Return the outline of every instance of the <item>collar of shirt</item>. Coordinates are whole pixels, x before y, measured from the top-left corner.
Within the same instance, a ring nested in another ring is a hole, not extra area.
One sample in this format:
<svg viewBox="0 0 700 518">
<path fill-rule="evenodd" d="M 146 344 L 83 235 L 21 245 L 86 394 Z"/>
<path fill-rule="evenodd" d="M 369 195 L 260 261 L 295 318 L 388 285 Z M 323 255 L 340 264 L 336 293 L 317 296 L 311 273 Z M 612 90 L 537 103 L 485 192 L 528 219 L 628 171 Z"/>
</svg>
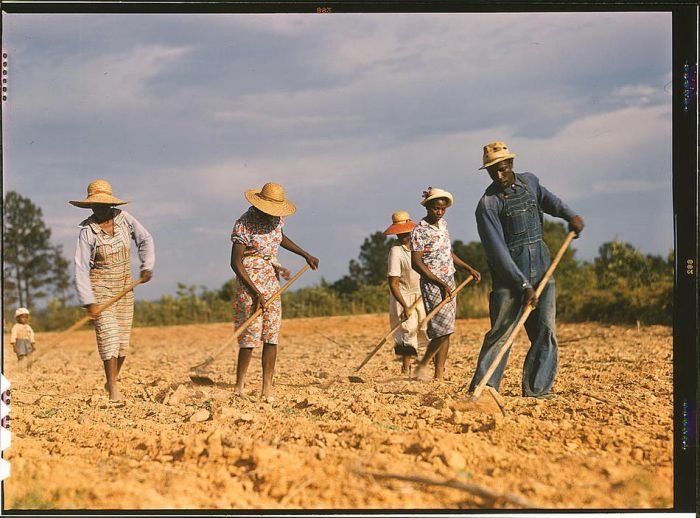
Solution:
<svg viewBox="0 0 700 518">
<path fill-rule="evenodd" d="M 102 227 L 94 220 L 94 215 L 91 215 L 85 220 L 79 224 L 79 227 L 87 227 L 91 229 L 95 235 L 103 231 Z M 122 214 L 122 210 L 114 208 L 113 217 L 115 227 L 119 224 L 124 216 Z"/>
<path fill-rule="evenodd" d="M 502 196 L 506 194 L 513 193 L 517 191 L 516 187 L 524 188 L 523 181 L 519 177 L 517 173 L 514 173 L 514 181 L 512 185 L 504 189 L 494 182 L 487 188 L 486 193 L 488 195 L 495 195 Z"/>
<path fill-rule="evenodd" d="M 424 218 L 419 221 L 418 225 L 425 227 L 429 227 L 436 228 L 440 230 L 444 230 L 446 228 L 447 222 L 442 218 L 439 220 L 437 226 L 429 223 L 428 223 Z"/>
</svg>

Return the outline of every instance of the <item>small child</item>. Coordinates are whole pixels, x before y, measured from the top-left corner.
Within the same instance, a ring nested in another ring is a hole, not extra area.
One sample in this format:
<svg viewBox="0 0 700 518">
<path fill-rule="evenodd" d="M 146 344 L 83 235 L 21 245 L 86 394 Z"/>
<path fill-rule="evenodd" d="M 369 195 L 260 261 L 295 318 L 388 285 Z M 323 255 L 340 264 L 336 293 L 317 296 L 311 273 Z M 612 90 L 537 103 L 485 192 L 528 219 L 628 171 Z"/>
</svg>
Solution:
<svg viewBox="0 0 700 518">
<path fill-rule="evenodd" d="M 23 307 L 16 309 L 15 316 L 17 323 L 12 326 L 10 342 L 20 362 L 28 355 L 34 351 L 35 338 L 33 330 L 28 324 L 29 318 L 29 310 Z"/>
<path fill-rule="evenodd" d="M 392 214 L 392 225 L 384 231 L 384 235 L 396 235 L 397 240 L 389 250 L 388 259 L 388 280 L 390 291 L 389 311 L 390 319 L 390 325 L 392 329 L 404 318 L 406 318 L 394 334 L 394 353 L 402 358 L 401 374 L 410 374 L 412 359 L 418 355 L 418 348 L 424 349 L 428 343 L 427 335 L 421 324 L 425 317 L 425 308 L 422 302 L 417 304 L 415 309 L 409 313 L 409 308 L 421 297 L 420 284 L 420 275 L 411 267 L 410 232 L 417 226 L 410 218 L 409 212 L 399 211 Z"/>
</svg>

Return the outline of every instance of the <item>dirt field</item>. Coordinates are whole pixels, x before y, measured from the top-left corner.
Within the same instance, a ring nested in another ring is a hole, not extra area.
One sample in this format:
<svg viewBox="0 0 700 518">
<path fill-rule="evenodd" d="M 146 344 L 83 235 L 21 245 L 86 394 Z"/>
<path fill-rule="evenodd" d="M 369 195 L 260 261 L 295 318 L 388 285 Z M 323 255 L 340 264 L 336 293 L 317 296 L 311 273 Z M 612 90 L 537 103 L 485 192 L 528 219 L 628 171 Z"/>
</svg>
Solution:
<svg viewBox="0 0 700 518">
<path fill-rule="evenodd" d="M 581 508 L 672 508 L 672 329 L 665 327 L 628 328 L 587 324 L 559 324 L 560 365 L 554 401 L 520 397 L 520 370 L 526 349 L 522 337 L 515 345 L 501 390 L 506 416 L 488 396 L 480 408 L 465 408 L 465 387 L 471 376 L 487 320 L 460 320 L 452 342 L 445 382 L 423 384 L 402 379 L 388 343 L 359 374 L 363 382 L 351 382 L 348 377 L 388 329 L 385 315 L 286 320 L 283 325 L 275 387 L 278 400 L 271 404 L 233 399 L 234 347 L 211 366 L 212 387 L 192 384 L 188 371 L 224 343 L 231 332 L 229 324 L 134 329 L 132 348 L 119 382 L 129 401 L 123 408 L 107 404 L 103 374 L 91 329 L 74 333 L 53 351 L 38 357 L 31 369 L 19 369 L 10 348 L 5 349 L 5 374 L 12 381 L 11 426 L 14 441 L 5 456 L 11 463 L 11 477 L 5 481 L 5 508 L 110 509 L 188 508 L 195 509 L 285 508 L 327 509 L 350 508 L 376 509 Z M 260 351 L 256 351 L 249 375 L 249 388 L 255 396 L 261 387 Z M 437 486 L 387 475 L 461 484 L 460 488 Z M 39 349 L 50 344 L 53 334 L 38 334 Z"/>
</svg>

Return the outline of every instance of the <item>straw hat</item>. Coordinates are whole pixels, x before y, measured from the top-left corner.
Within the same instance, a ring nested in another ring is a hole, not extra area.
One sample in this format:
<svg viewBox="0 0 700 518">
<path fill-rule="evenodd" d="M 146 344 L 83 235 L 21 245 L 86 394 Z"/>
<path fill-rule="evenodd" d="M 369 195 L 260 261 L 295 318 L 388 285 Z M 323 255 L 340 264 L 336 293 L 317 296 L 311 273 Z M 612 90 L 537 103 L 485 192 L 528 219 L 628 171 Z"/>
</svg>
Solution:
<svg viewBox="0 0 700 518">
<path fill-rule="evenodd" d="M 260 189 L 250 189 L 245 192 L 246 199 L 255 207 L 268 215 L 277 216 L 287 216 L 295 213 L 296 209 L 295 205 L 285 198 L 284 188 L 280 185 L 276 183 L 268 182 Z"/>
<path fill-rule="evenodd" d="M 431 200 L 438 198 L 446 198 L 448 201 L 448 208 L 453 204 L 453 197 L 451 193 L 440 188 L 428 187 L 428 189 L 423 192 L 423 200 L 419 203 L 424 206 Z"/>
<path fill-rule="evenodd" d="M 386 235 L 407 233 L 417 226 L 414 222 L 410 220 L 410 214 L 406 211 L 397 211 L 392 214 L 392 225 L 385 230 L 384 233 Z"/>
<path fill-rule="evenodd" d="M 90 183 L 87 188 L 87 198 L 79 201 L 69 201 L 69 203 L 75 206 L 83 208 L 89 208 L 95 204 L 100 204 L 113 206 L 125 204 L 130 202 L 116 198 L 112 194 L 112 186 L 108 181 L 99 179 Z"/>
<path fill-rule="evenodd" d="M 516 155 L 509 150 L 504 141 L 496 141 L 483 147 L 483 166 L 478 169 L 485 169 L 490 166 L 507 159 L 514 158 Z"/>
<path fill-rule="evenodd" d="M 15 313 L 15 317 L 17 317 L 23 315 L 29 315 L 30 313 L 28 309 L 23 307 L 19 308 L 18 308 Z"/>
</svg>

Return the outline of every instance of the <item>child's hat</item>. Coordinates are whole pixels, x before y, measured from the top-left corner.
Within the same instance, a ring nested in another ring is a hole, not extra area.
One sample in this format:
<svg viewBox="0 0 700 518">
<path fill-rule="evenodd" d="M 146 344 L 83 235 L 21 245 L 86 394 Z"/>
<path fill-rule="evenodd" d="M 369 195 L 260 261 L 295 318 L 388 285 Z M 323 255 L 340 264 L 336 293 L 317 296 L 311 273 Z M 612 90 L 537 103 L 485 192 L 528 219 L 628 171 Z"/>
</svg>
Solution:
<svg viewBox="0 0 700 518">
<path fill-rule="evenodd" d="M 428 187 L 428 189 L 423 192 L 423 199 L 420 203 L 424 206 L 430 201 L 437 198 L 446 198 L 448 201 L 448 208 L 453 204 L 453 197 L 451 193 L 440 188 Z"/>
<path fill-rule="evenodd" d="M 495 141 L 483 147 L 483 165 L 479 169 L 485 169 L 490 166 L 507 159 L 514 158 L 516 155 L 509 150 L 504 141 Z"/>
<path fill-rule="evenodd" d="M 116 198 L 112 194 L 112 185 L 106 180 L 99 179 L 90 183 L 87 188 L 87 199 L 76 201 L 69 201 L 69 203 L 75 206 L 83 208 L 89 208 L 95 204 L 115 206 L 125 204 L 130 202 Z"/>
<path fill-rule="evenodd" d="M 256 189 L 256 188 L 245 191 L 244 196 L 252 205 L 266 214 L 274 216 L 287 216 L 296 213 L 296 206 L 286 198 L 284 188 L 279 184 L 268 181 L 262 188 Z"/>
<path fill-rule="evenodd" d="M 27 308 L 21 307 L 22 308 L 18 308 L 15 313 L 15 317 L 17 317 L 23 315 L 29 315 L 30 312 L 29 311 Z"/>
<path fill-rule="evenodd" d="M 384 232 L 385 235 L 408 233 L 418 225 L 410 220 L 410 214 L 406 211 L 397 211 L 392 214 L 392 225 L 387 228 Z"/>
</svg>

